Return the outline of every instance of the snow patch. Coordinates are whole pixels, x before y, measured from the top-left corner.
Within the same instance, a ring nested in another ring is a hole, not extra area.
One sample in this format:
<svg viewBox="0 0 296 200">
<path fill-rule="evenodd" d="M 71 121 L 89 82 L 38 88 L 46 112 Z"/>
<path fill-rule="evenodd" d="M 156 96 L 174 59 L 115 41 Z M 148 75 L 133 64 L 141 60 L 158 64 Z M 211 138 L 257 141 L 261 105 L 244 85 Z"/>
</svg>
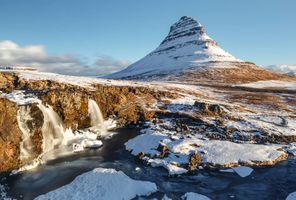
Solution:
<svg viewBox="0 0 296 200">
<path fill-rule="evenodd" d="M 8 93 L 4 93 L 0 92 L 0 96 L 8 99 L 13 102 L 17 103 L 17 105 L 28 105 L 26 104 L 36 103 L 38 100 L 38 98 L 31 94 L 25 94 L 25 91 L 17 90 L 12 91 L 14 92 Z"/>
<path fill-rule="evenodd" d="M 253 171 L 253 169 L 249 167 L 242 166 L 239 166 L 231 168 L 235 171 L 233 172 L 235 172 L 240 176 L 243 178 L 249 176 Z"/>
<path fill-rule="evenodd" d="M 188 192 L 182 196 L 182 199 L 185 200 L 209 200 L 211 199 L 205 196 L 197 193 L 190 192 Z"/>
<path fill-rule="evenodd" d="M 294 193 L 289 194 L 287 198 L 285 199 L 288 200 L 296 200 L 296 192 L 292 192 Z"/>
<path fill-rule="evenodd" d="M 253 88 L 258 88 L 256 89 L 265 88 L 280 88 L 288 90 L 296 90 L 296 81 L 289 81 L 273 80 L 269 80 L 267 81 L 259 81 L 245 84 L 235 85 L 237 86 Z"/>
<path fill-rule="evenodd" d="M 180 174 L 185 173 L 188 171 L 180 166 L 183 164 L 188 164 L 190 155 L 194 152 L 199 152 L 202 158 L 202 163 L 207 165 L 225 167 L 230 167 L 238 165 L 241 163 L 248 165 L 256 165 L 260 163 L 272 164 L 275 161 L 281 157 L 286 155 L 285 151 L 277 150 L 282 146 L 278 145 L 265 145 L 242 143 L 237 143 L 226 141 L 201 139 L 200 135 L 192 135 L 188 138 L 175 137 L 174 141 L 172 140 L 169 133 L 161 133 L 148 129 L 146 129 L 143 134 L 136 137 L 130 140 L 126 143 L 126 149 L 130 151 L 134 155 L 138 155 L 141 151 L 145 155 L 144 159 L 149 164 L 154 167 L 162 166 L 168 170 L 169 174 Z M 157 149 L 160 144 L 167 146 L 169 150 L 167 157 L 160 157 L 160 153 Z M 244 172 L 251 171 L 243 168 L 236 168 L 236 172 L 245 175 Z"/>
<path fill-rule="evenodd" d="M 150 182 L 146 181 L 140 181 L 134 180 L 130 178 L 122 172 L 111 169 L 97 168 L 92 171 L 83 174 L 75 178 L 74 181 L 69 184 L 48 193 L 40 196 L 35 199 L 38 200 L 54 200 L 58 199 L 60 200 L 67 199 L 78 200 L 82 199 L 86 200 L 99 199 L 113 200 L 124 199 L 132 199 L 138 196 L 146 196 L 157 191 L 157 187 L 155 183 Z"/>
</svg>

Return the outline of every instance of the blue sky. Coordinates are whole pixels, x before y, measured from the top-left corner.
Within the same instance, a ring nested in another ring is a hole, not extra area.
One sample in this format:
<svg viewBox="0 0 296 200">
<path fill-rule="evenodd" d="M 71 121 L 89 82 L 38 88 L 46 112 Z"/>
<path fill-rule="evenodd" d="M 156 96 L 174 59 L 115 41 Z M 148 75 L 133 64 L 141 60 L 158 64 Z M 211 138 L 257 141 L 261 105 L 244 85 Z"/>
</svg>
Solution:
<svg viewBox="0 0 296 200">
<path fill-rule="evenodd" d="M 241 59 L 255 62 L 260 65 L 296 63 L 296 0 L 210 0 L 206 1 L 192 0 L 148 0 L 144 1 L 134 0 L 110 0 L 106 1 L 96 0 L 0 0 L 0 41 L 8 40 L 13 42 L 21 48 L 30 45 L 41 45 L 45 48 L 46 54 L 51 55 L 51 61 L 55 56 L 70 55 L 85 65 L 95 62 L 99 59 L 106 58 L 118 62 L 118 66 L 123 61 L 133 62 L 144 56 L 158 46 L 162 39 L 167 35 L 170 26 L 183 15 L 192 16 L 205 26 L 206 32 L 226 50 Z"/>
</svg>

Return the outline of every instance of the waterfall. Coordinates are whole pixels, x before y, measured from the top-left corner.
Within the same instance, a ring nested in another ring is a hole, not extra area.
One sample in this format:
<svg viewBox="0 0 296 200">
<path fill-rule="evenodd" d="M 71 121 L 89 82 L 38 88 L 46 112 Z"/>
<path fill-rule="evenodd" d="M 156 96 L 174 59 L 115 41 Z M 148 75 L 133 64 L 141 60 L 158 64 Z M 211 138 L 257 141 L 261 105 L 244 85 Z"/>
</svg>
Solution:
<svg viewBox="0 0 296 200">
<path fill-rule="evenodd" d="M 100 135 L 103 136 L 107 134 L 107 131 L 104 123 L 104 119 L 101 111 L 99 107 L 95 101 L 91 99 L 89 99 L 88 102 L 88 111 L 91 121 L 91 129 L 97 131 L 95 132 L 99 132 Z"/>
<path fill-rule="evenodd" d="M 30 130 L 26 122 L 30 120 L 33 120 L 31 116 L 30 115 L 30 111 L 29 107 L 25 106 L 22 106 L 18 109 L 17 114 L 17 119 L 19 127 L 22 133 L 22 140 L 20 144 L 20 160 L 22 161 L 27 159 L 30 158 L 32 150 L 32 143 Z"/>
<path fill-rule="evenodd" d="M 108 133 L 106 129 L 104 124 L 104 120 L 101 112 L 98 106 L 95 101 L 89 99 L 89 105 L 88 109 L 91 120 L 92 128 L 83 130 L 78 130 L 74 132 L 70 129 L 65 129 L 63 122 L 57 113 L 48 105 L 42 104 L 42 101 L 38 100 L 38 106 L 42 113 L 44 117 L 44 122 L 42 128 L 42 154 L 40 155 L 34 160 L 19 169 L 14 171 L 13 173 L 17 173 L 21 171 L 28 170 L 34 168 L 40 164 L 44 163 L 49 160 L 54 159 L 59 156 L 68 155 L 72 153 L 82 151 L 86 148 L 98 148 L 102 146 L 102 142 L 97 138 L 99 132 L 101 136 Z M 22 141 L 20 145 L 20 160 L 29 159 L 33 149 L 32 150 L 31 132 L 27 125 L 28 120 L 33 120 L 30 115 L 30 111 L 29 107 L 24 106 L 19 109 L 18 114 L 18 123 L 20 128 L 22 132 Z"/>
<path fill-rule="evenodd" d="M 38 106 L 42 112 L 44 117 L 44 123 L 42 129 L 43 139 L 43 143 L 42 150 L 43 148 L 43 153 L 49 152 L 54 149 L 59 147 L 62 143 L 64 138 L 65 129 L 62 121 L 58 115 L 50 106 L 46 106 L 39 102 Z"/>
</svg>

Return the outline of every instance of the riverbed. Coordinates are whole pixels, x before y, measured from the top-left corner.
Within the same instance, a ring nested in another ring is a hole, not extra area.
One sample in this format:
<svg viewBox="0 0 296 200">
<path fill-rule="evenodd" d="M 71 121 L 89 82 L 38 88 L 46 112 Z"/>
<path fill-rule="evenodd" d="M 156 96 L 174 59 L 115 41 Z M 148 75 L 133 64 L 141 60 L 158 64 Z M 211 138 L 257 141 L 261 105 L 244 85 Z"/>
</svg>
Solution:
<svg viewBox="0 0 296 200">
<path fill-rule="evenodd" d="M 53 160 L 33 170 L 20 173 L 16 175 L 1 174 L 1 179 L 0 184 L 6 186 L 7 195 L 13 198 L 18 199 L 29 200 L 69 183 L 77 176 L 98 167 L 109 168 L 113 168 L 122 171 L 133 179 L 149 181 L 156 183 L 160 191 L 148 197 L 148 199 L 155 198 L 161 199 L 164 194 L 173 199 L 178 199 L 187 192 L 196 192 L 207 196 L 212 199 L 255 199 L 259 200 L 264 199 L 268 200 L 277 199 L 285 199 L 289 193 L 296 191 L 296 159 L 291 158 L 274 166 L 268 167 L 255 167 L 253 172 L 250 176 L 243 178 L 234 173 L 221 172 L 218 170 L 201 170 L 194 174 L 188 175 L 169 177 L 167 171 L 161 168 L 154 168 L 146 165 L 136 160 L 129 152 L 125 150 L 124 143 L 141 133 L 139 128 L 123 128 L 116 131 L 119 132 L 111 138 L 103 141 L 103 147 L 95 150 L 89 150 Z"/>
</svg>

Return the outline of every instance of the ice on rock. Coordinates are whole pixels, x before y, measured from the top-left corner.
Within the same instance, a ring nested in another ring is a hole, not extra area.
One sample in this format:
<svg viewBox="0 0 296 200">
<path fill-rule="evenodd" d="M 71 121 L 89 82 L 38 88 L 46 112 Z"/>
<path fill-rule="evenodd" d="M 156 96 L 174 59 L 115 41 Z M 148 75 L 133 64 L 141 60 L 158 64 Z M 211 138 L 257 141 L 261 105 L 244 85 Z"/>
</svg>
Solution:
<svg viewBox="0 0 296 200">
<path fill-rule="evenodd" d="M 182 196 L 182 199 L 185 200 L 209 200 L 211 199 L 203 195 L 196 193 L 191 192 L 187 192 L 186 194 Z"/>
<path fill-rule="evenodd" d="M 249 167 L 243 166 L 239 166 L 231 168 L 235 171 L 233 172 L 235 172 L 240 176 L 243 178 L 249 176 L 253 171 L 253 169 Z"/>
<path fill-rule="evenodd" d="M 291 154 L 291 155 L 296 156 L 296 143 L 291 143 L 286 147 L 286 151 Z"/>
<path fill-rule="evenodd" d="M 294 193 L 289 194 L 287 198 L 285 199 L 288 200 L 296 200 L 296 192 L 292 192 Z"/>
</svg>

